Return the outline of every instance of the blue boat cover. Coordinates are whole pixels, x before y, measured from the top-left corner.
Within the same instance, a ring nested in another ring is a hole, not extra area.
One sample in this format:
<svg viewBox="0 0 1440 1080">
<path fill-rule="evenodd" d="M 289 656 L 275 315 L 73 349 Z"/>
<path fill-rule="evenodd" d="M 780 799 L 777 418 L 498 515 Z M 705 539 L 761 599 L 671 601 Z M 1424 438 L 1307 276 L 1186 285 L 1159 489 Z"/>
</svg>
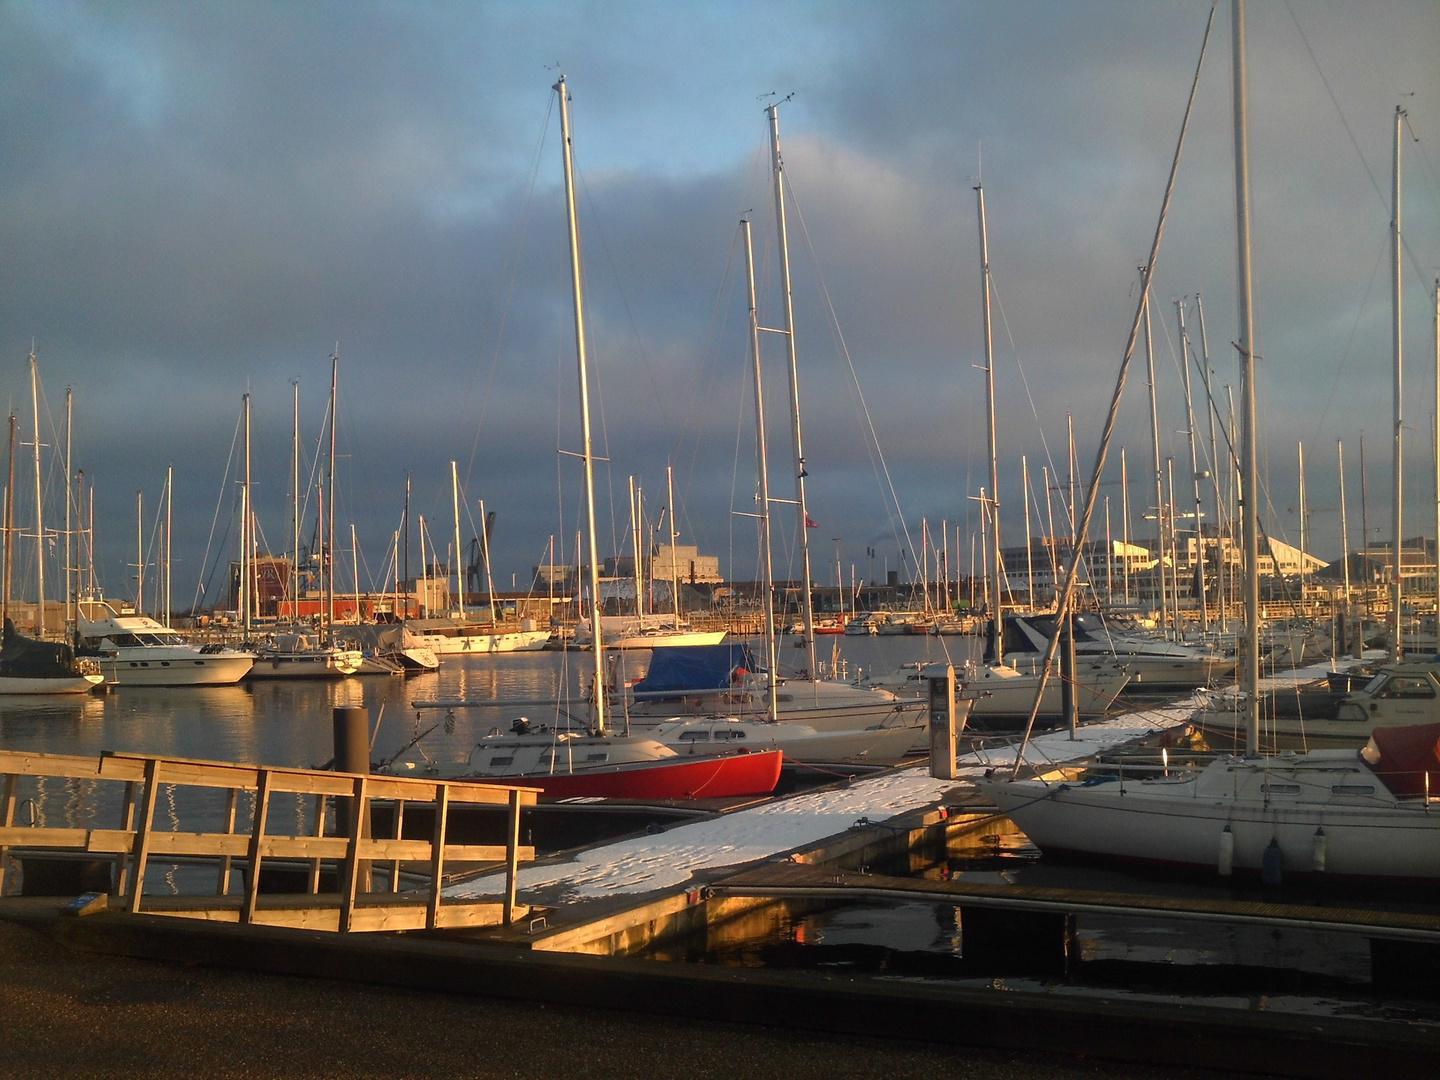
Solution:
<svg viewBox="0 0 1440 1080">
<path fill-rule="evenodd" d="M 733 674 L 741 668 L 751 672 L 756 670 L 755 660 L 748 645 L 741 643 L 722 643 L 713 645 L 659 647 L 653 650 L 647 674 L 630 688 L 637 693 L 682 692 L 696 690 L 721 689 L 730 687 Z"/>
</svg>

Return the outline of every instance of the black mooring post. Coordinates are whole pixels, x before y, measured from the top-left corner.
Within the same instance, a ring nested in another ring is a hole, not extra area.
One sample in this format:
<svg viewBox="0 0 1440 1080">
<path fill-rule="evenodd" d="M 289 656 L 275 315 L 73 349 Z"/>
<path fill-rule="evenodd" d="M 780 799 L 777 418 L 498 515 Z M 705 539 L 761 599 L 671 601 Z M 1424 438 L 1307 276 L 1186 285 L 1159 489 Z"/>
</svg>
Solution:
<svg viewBox="0 0 1440 1080">
<path fill-rule="evenodd" d="M 333 711 L 334 768 L 338 772 L 366 775 L 370 774 L 370 729 L 368 709 L 362 706 L 335 706 Z M 357 825 L 359 837 L 370 836 L 369 821 L 357 820 L 353 797 L 336 797 L 335 802 L 336 826 L 338 833 L 355 839 Z M 360 892 L 369 892 L 369 861 L 364 861 L 359 866 L 357 887 Z"/>
</svg>

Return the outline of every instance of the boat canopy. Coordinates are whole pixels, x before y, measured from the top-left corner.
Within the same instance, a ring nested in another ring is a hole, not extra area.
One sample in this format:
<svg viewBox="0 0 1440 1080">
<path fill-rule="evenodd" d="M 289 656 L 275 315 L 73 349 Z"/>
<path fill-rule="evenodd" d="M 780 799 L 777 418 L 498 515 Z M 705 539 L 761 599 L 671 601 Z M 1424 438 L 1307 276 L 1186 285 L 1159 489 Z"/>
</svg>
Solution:
<svg viewBox="0 0 1440 1080">
<path fill-rule="evenodd" d="M 754 656 L 747 643 L 727 643 L 712 645 L 659 647 L 653 650 L 647 674 L 630 688 L 636 693 L 660 693 L 729 688 L 737 671 L 753 672 L 758 668 Z"/>
<path fill-rule="evenodd" d="M 43 641 L 23 636 L 17 632 L 11 619 L 5 618 L 3 626 L 3 645 L 0 649 L 0 676 L 15 678 L 45 678 L 62 674 L 73 675 L 82 673 L 77 666 L 74 651 L 69 644 Z"/>
<path fill-rule="evenodd" d="M 1362 758 L 1374 773 L 1382 779 L 1393 794 L 1399 796 L 1428 794 L 1427 778 L 1432 774 L 1440 782 L 1440 723 L 1423 725 L 1375 727 L 1369 744 L 1361 753 Z"/>
</svg>

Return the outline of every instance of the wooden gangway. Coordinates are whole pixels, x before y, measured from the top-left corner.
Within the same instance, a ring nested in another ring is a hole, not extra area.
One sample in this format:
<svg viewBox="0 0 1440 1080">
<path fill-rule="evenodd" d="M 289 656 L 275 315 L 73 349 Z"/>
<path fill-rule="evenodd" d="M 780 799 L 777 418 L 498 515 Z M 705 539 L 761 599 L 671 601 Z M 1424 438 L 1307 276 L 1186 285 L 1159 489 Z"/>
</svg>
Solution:
<svg viewBox="0 0 1440 1080">
<path fill-rule="evenodd" d="M 521 807 L 535 805 L 538 789 L 515 786 L 353 774 L 116 753 L 96 757 L 0 751 L 0 892 L 4 886 L 7 855 L 85 854 L 110 861 L 116 903 L 130 912 L 339 931 L 416 930 L 510 924 L 517 918 L 516 884 L 519 862 L 534 860 L 534 847 L 519 845 Z M 104 803 L 119 804 L 113 828 L 16 824 L 17 802 L 26 779 L 83 781 L 98 817 Z M 224 807 L 218 831 L 183 831 L 156 827 L 156 809 L 163 790 L 171 807 L 176 787 L 223 792 Z M 509 809 L 504 845 L 467 845 L 448 842 L 446 828 L 452 804 L 491 805 Z M 508 882 L 502 902 L 451 901 L 442 895 L 446 866 L 504 863 Z M 159 896 L 143 890 L 150 863 L 209 865 L 215 871 L 213 894 Z M 313 798 L 311 825 L 304 835 L 271 832 L 273 796 L 283 793 Z M 282 860 L 308 868 L 308 890 L 305 894 L 261 895 L 261 871 L 264 860 Z M 434 827 L 429 837 L 404 839 L 404 813 L 408 803 L 434 807 Z M 371 800 L 393 803 L 393 837 L 371 836 Z M 325 865 L 335 868 L 338 893 L 319 892 Z M 236 830 L 242 793 L 251 795 L 248 828 Z M 408 880 L 418 873 L 428 879 L 425 887 L 400 890 L 403 865 Z M 334 800 L 335 832 L 326 835 L 327 800 Z M 377 864 L 390 864 L 377 878 L 389 891 L 374 892 Z M 232 877 L 239 878 L 239 891 L 231 893 Z"/>
</svg>

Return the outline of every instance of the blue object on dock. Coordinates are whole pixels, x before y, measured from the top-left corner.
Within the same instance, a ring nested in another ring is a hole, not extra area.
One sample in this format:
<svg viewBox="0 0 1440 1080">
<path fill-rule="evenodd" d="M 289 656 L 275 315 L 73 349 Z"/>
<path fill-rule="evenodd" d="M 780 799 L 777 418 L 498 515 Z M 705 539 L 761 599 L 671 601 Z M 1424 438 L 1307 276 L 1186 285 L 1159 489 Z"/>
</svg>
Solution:
<svg viewBox="0 0 1440 1080">
<path fill-rule="evenodd" d="M 106 910 L 108 906 L 107 894 L 100 892 L 86 892 L 67 903 L 61 910 L 64 915 L 76 917 Z"/>
</svg>

